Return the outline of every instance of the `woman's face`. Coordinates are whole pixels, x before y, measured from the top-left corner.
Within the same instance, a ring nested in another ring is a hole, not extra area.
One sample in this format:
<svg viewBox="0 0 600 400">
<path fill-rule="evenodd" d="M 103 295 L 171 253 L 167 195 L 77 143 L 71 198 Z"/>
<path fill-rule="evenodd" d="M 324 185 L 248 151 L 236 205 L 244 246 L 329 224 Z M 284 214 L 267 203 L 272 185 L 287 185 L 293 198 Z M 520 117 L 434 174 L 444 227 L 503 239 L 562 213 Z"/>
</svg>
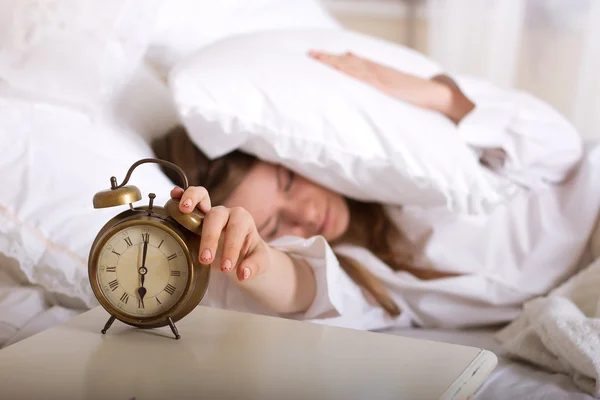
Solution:
<svg viewBox="0 0 600 400">
<path fill-rule="evenodd" d="M 344 198 L 340 195 L 324 188 L 295 174 L 283 167 L 259 161 L 248 173 L 226 202 L 225 207 L 243 207 L 251 214 L 254 219 L 259 233 L 265 241 L 270 241 L 282 236 L 290 235 L 306 238 L 321 234 L 326 240 L 331 241 L 339 238 L 348 228 L 350 217 L 348 206 Z"/>
</svg>

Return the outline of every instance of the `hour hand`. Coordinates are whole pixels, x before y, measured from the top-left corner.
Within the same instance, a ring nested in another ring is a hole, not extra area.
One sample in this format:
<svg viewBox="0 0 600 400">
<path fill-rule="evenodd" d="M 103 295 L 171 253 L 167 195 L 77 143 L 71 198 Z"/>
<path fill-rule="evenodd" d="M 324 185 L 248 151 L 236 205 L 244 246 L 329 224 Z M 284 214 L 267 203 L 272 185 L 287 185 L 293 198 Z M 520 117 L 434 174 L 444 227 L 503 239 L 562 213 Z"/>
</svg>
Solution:
<svg viewBox="0 0 600 400">
<path fill-rule="evenodd" d="M 146 288 L 144 288 L 143 286 L 138 288 L 138 293 L 142 307 L 144 307 L 144 303 L 143 300 L 145 295 L 147 291 Z"/>
</svg>

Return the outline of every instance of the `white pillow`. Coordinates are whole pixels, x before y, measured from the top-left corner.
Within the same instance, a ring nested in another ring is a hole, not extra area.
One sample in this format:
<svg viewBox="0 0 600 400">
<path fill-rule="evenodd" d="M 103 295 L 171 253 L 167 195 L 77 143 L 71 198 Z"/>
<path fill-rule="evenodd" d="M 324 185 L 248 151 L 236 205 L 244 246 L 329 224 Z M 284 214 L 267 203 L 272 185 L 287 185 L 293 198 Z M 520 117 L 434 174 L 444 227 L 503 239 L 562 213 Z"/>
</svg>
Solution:
<svg viewBox="0 0 600 400">
<path fill-rule="evenodd" d="M 142 62 L 129 81 L 120 90 L 115 92 L 112 100 L 107 103 L 103 111 L 103 116 L 120 127 L 136 132 L 148 141 L 164 134 L 179 123 L 179 118 L 166 81 L 147 63 Z"/>
<path fill-rule="evenodd" d="M 93 240 L 103 225 L 126 206 L 94 210 L 92 202 L 95 192 L 110 188 L 110 177 L 115 176 L 120 184 L 131 165 L 140 159 L 153 156 L 153 152 L 145 140 L 138 135 L 106 125 L 101 125 L 87 114 L 66 107 L 18 97 L 0 97 L 0 185 L 0 253 L 17 261 L 0 267 L 13 269 L 12 273 L 46 289 L 64 306 L 75 308 L 91 307 L 97 304 L 90 287 L 87 271 L 88 253 Z M 129 183 L 139 187 L 144 197 L 137 205 L 147 204 L 149 191 L 157 194 L 155 205 L 165 205 L 173 185 L 156 164 L 144 164 L 134 171 Z"/>
<path fill-rule="evenodd" d="M 153 38 L 148 51 L 148 59 L 166 76 L 171 67 L 197 50 L 220 39 L 238 34 L 277 29 L 320 28 L 339 29 L 340 25 L 326 11 L 319 0 L 170 0 L 164 2 L 159 12 L 154 30 Z"/>
<path fill-rule="evenodd" d="M 169 82 L 179 114 L 196 145 L 213 158 L 239 148 L 266 160 L 280 163 L 325 186 L 357 199 L 395 204 L 425 206 L 445 206 L 453 210 L 471 213 L 484 212 L 503 199 L 491 173 L 479 164 L 477 154 L 458 138 L 455 125 L 442 115 L 400 102 L 361 82 L 307 57 L 308 49 L 319 49 L 338 53 L 349 51 L 415 75 L 428 78 L 442 72 L 439 66 L 424 56 L 407 48 L 360 34 L 347 31 L 317 30 L 249 34 L 220 41 L 197 52 L 172 70 Z"/>
<path fill-rule="evenodd" d="M 53 100 L 94 109 L 106 101 L 123 83 L 128 81 L 131 74 L 136 68 L 147 47 L 161 0 L 112 0 L 92 1 L 72 0 L 50 1 L 22 0 L 3 0 L 0 4 L 0 83 Z"/>
</svg>

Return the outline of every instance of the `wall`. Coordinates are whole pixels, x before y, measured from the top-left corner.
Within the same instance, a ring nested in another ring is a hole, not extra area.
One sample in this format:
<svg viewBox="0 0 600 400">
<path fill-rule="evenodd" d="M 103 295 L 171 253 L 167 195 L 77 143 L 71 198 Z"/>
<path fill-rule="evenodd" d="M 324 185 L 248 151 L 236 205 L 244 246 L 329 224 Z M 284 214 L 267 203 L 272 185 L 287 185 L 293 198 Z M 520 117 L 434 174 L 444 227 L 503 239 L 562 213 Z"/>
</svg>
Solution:
<svg viewBox="0 0 600 400">
<path fill-rule="evenodd" d="M 344 26 L 351 29 L 412 47 L 427 54 L 427 22 L 423 15 L 423 10 L 419 7 L 411 7 L 406 4 L 412 3 L 408 0 L 323 0 L 325 5 L 335 18 Z M 415 13 L 418 18 L 411 18 Z"/>
<path fill-rule="evenodd" d="M 530 10 L 526 16 L 524 28 L 519 38 L 516 60 L 516 68 L 510 86 L 526 91 L 548 102 L 575 124 L 585 139 L 600 139 L 600 108 L 600 101 L 581 95 L 582 90 L 593 91 L 591 87 L 597 87 L 600 91 L 600 78 L 590 79 L 589 74 L 581 74 L 585 69 L 585 45 L 593 33 L 585 30 L 585 15 L 580 15 L 581 21 L 570 28 L 555 25 L 566 25 L 570 18 L 557 15 L 545 15 Z M 412 3 L 424 3 L 424 0 L 323 0 L 326 6 L 337 20 L 345 27 L 411 47 L 429 56 L 428 45 L 428 23 L 424 9 L 418 6 L 411 9 L 408 5 Z M 486 77 L 486 70 L 481 65 L 494 50 L 483 48 L 470 50 L 468 62 L 463 63 L 461 73 Z M 476 31 L 483 28 L 477 25 L 477 21 L 472 21 Z"/>
</svg>

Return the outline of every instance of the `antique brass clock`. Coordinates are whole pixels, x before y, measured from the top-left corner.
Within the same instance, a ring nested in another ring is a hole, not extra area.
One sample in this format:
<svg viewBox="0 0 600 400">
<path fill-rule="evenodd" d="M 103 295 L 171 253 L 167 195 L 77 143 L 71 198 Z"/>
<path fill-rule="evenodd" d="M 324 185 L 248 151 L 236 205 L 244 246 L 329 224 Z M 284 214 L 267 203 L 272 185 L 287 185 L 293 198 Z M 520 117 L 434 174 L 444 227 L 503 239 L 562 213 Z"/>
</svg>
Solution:
<svg viewBox="0 0 600 400">
<path fill-rule="evenodd" d="M 210 266 L 199 263 L 198 252 L 203 216 L 198 210 L 186 215 L 179 210 L 178 201 L 171 199 L 162 207 L 152 204 L 156 195 L 150 192 L 148 206 L 133 207 L 133 203 L 142 199 L 139 188 L 131 185 L 126 186 L 135 168 L 144 163 L 157 163 L 176 170 L 184 182 L 184 190 L 189 185 L 184 171 L 174 164 L 160 159 L 149 158 L 137 161 L 130 168 L 123 182 L 118 185 L 115 177 L 111 177 L 111 188 L 95 194 L 93 201 L 94 208 L 103 208 L 129 204 L 129 208 L 115 216 L 104 225 L 93 242 L 89 256 L 88 273 L 93 292 L 101 305 L 111 316 L 102 330 L 104 335 L 116 319 L 139 328 L 155 328 L 169 325 L 176 339 L 181 338 L 174 323 L 193 311 L 203 297 L 209 284 Z"/>
</svg>

